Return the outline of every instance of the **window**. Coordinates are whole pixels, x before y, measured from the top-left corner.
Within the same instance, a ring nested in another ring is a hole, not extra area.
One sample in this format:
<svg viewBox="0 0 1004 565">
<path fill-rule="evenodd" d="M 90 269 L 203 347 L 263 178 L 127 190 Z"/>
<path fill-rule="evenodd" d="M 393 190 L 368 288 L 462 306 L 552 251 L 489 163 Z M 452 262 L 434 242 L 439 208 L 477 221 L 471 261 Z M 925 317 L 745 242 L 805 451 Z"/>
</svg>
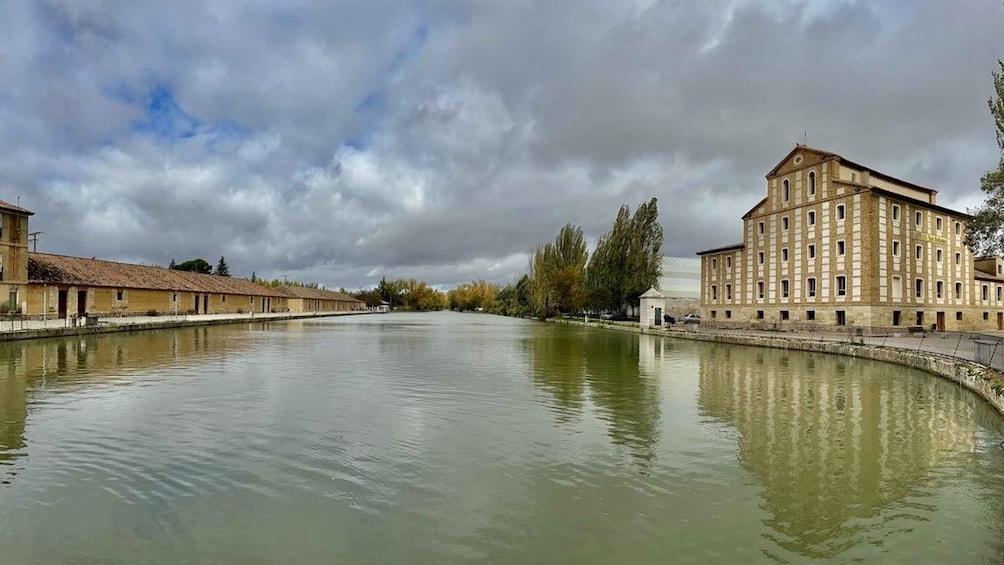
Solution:
<svg viewBox="0 0 1004 565">
<path fill-rule="evenodd" d="M 961 265 L 961 253 L 955 253 L 955 264 L 957 265 Z"/>
<path fill-rule="evenodd" d="M 178 296 L 178 295 L 176 292 L 172 294 L 172 302 L 177 302 Z"/>
<path fill-rule="evenodd" d="M 789 220 L 787 216 L 783 216 L 785 217 L 782 217 L 782 230 L 786 232 L 789 228 Z"/>
<path fill-rule="evenodd" d="M 915 223 L 917 227 L 921 227 L 922 223 L 922 212 L 916 212 L 915 215 Z"/>
<path fill-rule="evenodd" d="M 789 296 L 789 281 L 787 280 L 783 280 L 781 281 L 782 285 L 782 297 L 784 298 L 788 298 Z"/>
<path fill-rule="evenodd" d="M 808 310 L 806 313 L 806 319 L 810 321 L 814 321 L 815 319 L 815 311 L 813 310 Z"/>
<path fill-rule="evenodd" d="M 807 248 L 807 249 L 808 258 L 815 258 L 816 254 L 816 252 L 815 254 L 816 248 L 815 244 L 809 244 Z"/>
<path fill-rule="evenodd" d="M 901 311 L 893 311 L 892 314 L 892 325 L 895 326 L 899 326 L 901 322 Z"/>
<path fill-rule="evenodd" d="M 758 292 L 758 297 L 761 299 L 765 298 L 764 297 L 764 283 L 760 280 L 757 284 Z"/>
<path fill-rule="evenodd" d="M 780 311 L 780 320 L 785 321 L 789 320 L 789 311 L 787 310 L 784 310 Z"/>
<path fill-rule="evenodd" d="M 940 232 L 943 228 L 943 222 L 941 217 L 936 217 L 936 230 Z"/>
<path fill-rule="evenodd" d="M 922 311 L 917 311 L 916 314 L 916 325 L 922 326 L 924 322 L 924 312 Z"/>
<path fill-rule="evenodd" d="M 893 256 L 898 257 L 900 254 L 900 242 L 898 241 L 893 241 L 892 244 L 892 252 Z"/>
<path fill-rule="evenodd" d="M 224 303 L 226 302 L 226 295 L 221 295 L 220 298 L 221 302 Z"/>
<path fill-rule="evenodd" d="M 836 243 L 836 252 L 837 256 L 841 256 L 845 255 L 845 241 L 843 240 L 838 240 Z"/>
<path fill-rule="evenodd" d="M 810 172 L 808 176 L 809 182 L 809 195 L 815 195 L 816 191 L 816 177 L 814 172 Z"/>
<path fill-rule="evenodd" d="M 1000 286 L 998 286 L 996 290 L 997 296 L 997 300 L 999 303 L 1002 299 L 1002 287 Z"/>
<path fill-rule="evenodd" d="M 785 202 L 789 201 L 790 193 L 789 186 L 789 182 L 787 179 L 783 181 L 783 199 Z"/>
<path fill-rule="evenodd" d="M 732 266 L 732 258 L 730 257 L 726 257 L 726 268 L 729 268 L 729 270 Z"/>
<path fill-rule="evenodd" d="M 843 220 L 845 217 L 845 205 L 841 204 L 836 206 L 836 219 L 839 220 Z"/>
<path fill-rule="evenodd" d="M 846 311 L 836 311 L 836 325 L 841 326 L 846 325 Z"/>
<path fill-rule="evenodd" d="M 957 236 L 961 235 L 961 223 L 959 222 L 955 222 L 955 233 Z"/>
<path fill-rule="evenodd" d="M 123 300 L 124 292 L 120 289 L 116 291 L 116 300 L 121 301 Z"/>
<path fill-rule="evenodd" d="M 837 296 L 846 296 L 846 277 L 841 275 L 836 277 L 836 290 Z"/>
<path fill-rule="evenodd" d="M 758 233 L 762 236 L 765 232 L 765 224 L 763 221 L 759 221 L 761 222 L 758 222 Z"/>
<path fill-rule="evenodd" d="M 782 248 L 782 260 L 783 262 L 787 262 L 789 257 L 788 250 L 787 248 Z"/>
<path fill-rule="evenodd" d="M 716 318 L 717 311 L 715 310 L 711 310 L 711 317 L 712 319 Z"/>
<path fill-rule="evenodd" d="M 941 249 L 937 249 L 936 252 L 936 261 L 941 264 L 943 257 L 943 250 Z"/>
<path fill-rule="evenodd" d="M 940 298 L 939 299 L 943 297 L 943 282 L 941 281 L 936 281 L 936 298 Z"/>
<path fill-rule="evenodd" d="M 958 300 L 962 298 L 962 285 L 960 282 L 956 282 L 955 285 L 955 296 Z"/>
<path fill-rule="evenodd" d="M 984 321 L 989 319 L 988 312 L 983 312 L 982 316 Z"/>
<path fill-rule="evenodd" d="M 923 279 L 915 279 L 915 298 L 923 298 Z"/>
<path fill-rule="evenodd" d="M 762 265 L 764 264 L 765 256 L 763 251 L 759 251 L 761 252 L 758 252 L 758 262 L 761 266 Z"/>
<path fill-rule="evenodd" d="M 982 284 L 982 300 L 987 302 L 988 298 L 988 293 L 989 289 L 988 285 L 984 284 L 983 286 Z"/>
<path fill-rule="evenodd" d="M 900 206 L 896 205 L 892 205 L 892 217 L 893 221 L 899 221 L 900 217 Z"/>
<path fill-rule="evenodd" d="M 760 310 L 759 309 L 756 313 L 756 318 L 761 320 L 764 319 L 764 311 Z"/>
<path fill-rule="evenodd" d="M 731 310 L 726 310 L 725 313 L 725 318 L 727 319 L 731 319 Z"/>
<path fill-rule="evenodd" d="M 809 278 L 806 280 L 807 292 L 807 297 L 816 297 L 816 278 Z"/>
<path fill-rule="evenodd" d="M 958 321 L 962 321 L 963 319 L 963 312 L 959 311 L 957 311 L 956 314 L 956 320 Z"/>
<path fill-rule="evenodd" d="M 807 214 L 807 224 L 811 226 L 816 224 L 816 216 L 815 211 L 809 211 Z"/>
<path fill-rule="evenodd" d="M 717 260 L 716 258 L 712 258 L 711 261 L 711 268 L 712 270 L 716 270 L 717 268 Z"/>
<path fill-rule="evenodd" d="M 918 261 L 922 259 L 922 247 L 921 245 L 917 245 L 915 249 L 915 257 Z"/>
<path fill-rule="evenodd" d="M 727 283 L 726 288 L 726 299 L 731 301 L 732 297 L 732 285 Z"/>
</svg>

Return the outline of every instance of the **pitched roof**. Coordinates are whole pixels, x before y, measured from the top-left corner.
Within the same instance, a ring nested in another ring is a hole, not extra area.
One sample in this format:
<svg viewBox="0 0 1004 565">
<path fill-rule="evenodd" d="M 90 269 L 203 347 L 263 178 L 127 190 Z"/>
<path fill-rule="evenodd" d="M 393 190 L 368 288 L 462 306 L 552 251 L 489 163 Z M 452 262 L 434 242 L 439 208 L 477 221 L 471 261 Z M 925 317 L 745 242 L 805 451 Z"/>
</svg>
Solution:
<svg viewBox="0 0 1004 565">
<path fill-rule="evenodd" d="M 834 159 L 860 171 L 867 171 L 871 175 L 891 181 L 914 189 L 932 194 L 937 194 L 936 190 L 925 187 L 888 175 L 847 159 L 838 154 L 828 151 L 810 147 L 806 145 L 796 143 L 795 147 L 766 175 L 767 179 L 773 177 L 783 165 L 798 151 L 806 151 L 818 154 L 825 160 L 832 160 Z"/>
<path fill-rule="evenodd" d="M 657 289 L 653 287 L 642 294 L 639 298 L 652 298 L 661 299 L 666 297 Z"/>
<path fill-rule="evenodd" d="M 34 215 L 34 212 L 13 204 L 0 200 L 0 209 L 2 209 L 13 212 L 26 215 Z"/>
<path fill-rule="evenodd" d="M 695 253 L 700 256 L 719 253 L 728 251 L 744 249 L 745 245 L 743 242 L 735 244 L 717 248 L 700 251 Z"/>
<path fill-rule="evenodd" d="M 153 266 L 147 266 L 101 260 L 40 253 L 28 253 L 28 278 L 30 283 L 39 283 L 175 291 L 262 296 L 269 297 L 285 297 L 273 289 L 267 288 L 245 279 L 202 274 Z"/>
<path fill-rule="evenodd" d="M 290 298 L 297 298 L 319 300 L 329 300 L 349 302 L 362 303 L 362 301 L 343 293 L 322 289 L 293 285 L 281 285 L 275 288 L 276 291 Z"/>
</svg>

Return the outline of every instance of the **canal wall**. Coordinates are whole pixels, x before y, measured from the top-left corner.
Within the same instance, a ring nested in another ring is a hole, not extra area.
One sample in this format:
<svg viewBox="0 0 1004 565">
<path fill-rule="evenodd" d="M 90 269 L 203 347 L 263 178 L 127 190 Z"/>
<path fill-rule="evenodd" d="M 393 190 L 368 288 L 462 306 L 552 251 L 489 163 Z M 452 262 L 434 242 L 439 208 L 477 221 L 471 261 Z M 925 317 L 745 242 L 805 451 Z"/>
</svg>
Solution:
<svg viewBox="0 0 1004 565">
<path fill-rule="evenodd" d="M 304 314 L 257 314 L 252 317 L 246 314 L 240 315 L 217 314 L 184 316 L 166 316 L 162 318 L 145 317 L 141 319 L 125 317 L 121 318 L 111 318 L 99 321 L 97 325 L 55 326 L 31 327 L 31 323 L 26 327 L 18 327 L 18 322 L 14 322 L 15 329 L 6 329 L 7 322 L 0 321 L 0 341 L 10 341 L 65 337 L 151 330 L 244 323 L 254 323 L 368 314 L 373 312 L 363 311 L 361 312 L 331 312 Z"/>
<path fill-rule="evenodd" d="M 557 323 L 585 326 L 626 332 L 647 334 L 670 338 L 801 351 L 825 353 L 882 361 L 922 370 L 952 381 L 978 394 L 1004 416 L 1004 374 L 986 366 L 947 355 L 890 347 L 838 341 L 829 341 L 791 336 L 757 336 L 709 333 L 698 331 L 689 332 L 645 329 L 633 323 L 589 322 L 555 319 Z"/>
</svg>

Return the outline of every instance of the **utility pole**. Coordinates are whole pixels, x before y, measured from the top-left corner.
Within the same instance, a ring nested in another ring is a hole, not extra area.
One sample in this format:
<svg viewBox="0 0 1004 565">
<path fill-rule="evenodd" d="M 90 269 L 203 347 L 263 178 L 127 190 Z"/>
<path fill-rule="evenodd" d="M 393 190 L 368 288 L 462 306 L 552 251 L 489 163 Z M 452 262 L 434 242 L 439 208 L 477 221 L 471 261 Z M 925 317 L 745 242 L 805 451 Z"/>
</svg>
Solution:
<svg viewBox="0 0 1004 565">
<path fill-rule="evenodd" d="M 32 246 L 32 252 L 37 252 L 37 248 L 38 236 L 45 233 L 41 231 L 37 231 L 35 232 L 30 232 L 28 235 L 28 239 Z"/>
</svg>

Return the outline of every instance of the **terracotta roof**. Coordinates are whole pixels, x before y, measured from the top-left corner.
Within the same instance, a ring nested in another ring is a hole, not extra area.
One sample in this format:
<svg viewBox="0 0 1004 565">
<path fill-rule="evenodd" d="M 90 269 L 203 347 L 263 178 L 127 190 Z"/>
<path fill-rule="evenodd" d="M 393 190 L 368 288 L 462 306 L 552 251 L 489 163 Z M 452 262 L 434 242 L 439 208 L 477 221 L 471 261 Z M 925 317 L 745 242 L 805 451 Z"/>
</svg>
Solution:
<svg viewBox="0 0 1004 565">
<path fill-rule="evenodd" d="M 284 295 L 245 279 L 202 274 L 153 266 L 146 266 L 101 260 L 40 253 L 28 253 L 28 277 L 30 283 L 38 283 L 157 290 L 280 297 Z"/>
<path fill-rule="evenodd" d="M 26 209 L 10 203 L 0 200 L 0 209 L 2 209 L 26 215 L 35 215 L 32 211 Z"/>
<path fill-rule="evenodd" d="M 282 285 L 275 288 L 276 291 L 290 298 L 297 298 L 317 300 L 330 300 L 362 303 L 362 301 L 343 293 L 322 289 L 291 285 Z"/>
</svg>

